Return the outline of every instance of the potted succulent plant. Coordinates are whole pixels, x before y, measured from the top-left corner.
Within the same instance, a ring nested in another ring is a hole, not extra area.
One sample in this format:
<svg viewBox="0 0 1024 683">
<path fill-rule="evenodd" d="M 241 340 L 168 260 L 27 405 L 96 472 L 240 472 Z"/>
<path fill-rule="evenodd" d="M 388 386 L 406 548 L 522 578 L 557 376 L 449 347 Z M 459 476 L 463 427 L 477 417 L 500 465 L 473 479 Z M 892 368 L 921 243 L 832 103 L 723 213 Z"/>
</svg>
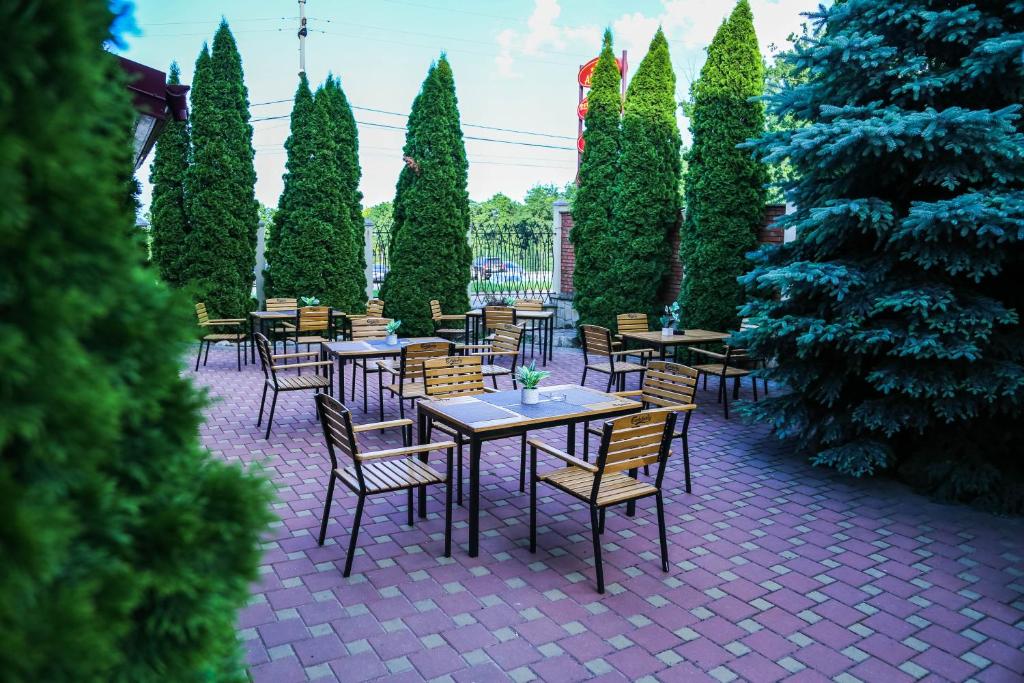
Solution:
<svg viewBox="0 0 1024 683">
<path fill-rule="evenodd" d="M 398 345 L 398 337 L 397 332 L 401 324 L 401 320 L 394 320 L 388 323 L 387 322 L 385 329 L 387 334 L 386 341 L 388 345 Z"/>
<path fill-rule="evenodd" d="M 531 405 L 539 403 L 539 384 L 551 374 L 549 371 L 541 370 L 537 370 L 535 366 L 535 362 L 531 362 L 528 366 L 520 366 L 517 371 L 517 379 L 522 384 L 521 395 L 521 403 L 525 405 Z"/>
<path fill-rule="evenodd" d="M 303 307 L 316 306 L 320 305 L 320 300 L 314 296 L 308 297 L 300 297 L 299 299 Z"/>
<path fill-rule="evenodd" d="M 504 300 L 505 305 L 509 307 L 514 307 L 517 301 L 515 297 L 507 296 Z"/>
<path fill-rule="evenodd" d="M 666 305 L 664 309 L 665 315 L 660 316 L 660 320 L 662 327 L 661 332 L 663 336 L 672 336 L 676 327 L 679 322 L 680 308 L 678 302 L 674 302 L 671 306 Z"/>
</svg>

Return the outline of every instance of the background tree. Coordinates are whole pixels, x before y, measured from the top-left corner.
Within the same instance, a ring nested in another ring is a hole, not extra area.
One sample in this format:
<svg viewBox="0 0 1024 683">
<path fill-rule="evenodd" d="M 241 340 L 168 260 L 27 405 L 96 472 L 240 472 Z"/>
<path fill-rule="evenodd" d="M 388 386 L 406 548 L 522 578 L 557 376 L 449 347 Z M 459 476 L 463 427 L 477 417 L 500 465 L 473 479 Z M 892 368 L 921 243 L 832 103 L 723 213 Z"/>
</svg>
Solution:
<svg viewBox="0 0 1024 683">
<path fill-rule="evenodd" d="M 334 253 L 336 246 L 336 221 L 341 204 L 341 178 L 336 138 L 328 117 L 328 108 L 325 97 L 319 107 L 315 104 L 306 75 L 301 73 L 292 108 L 290 134 L 285 144 L 288 155 L 283 189 L 268 246 L 268 296 L 285 297 L 315 296 L 325 305 L 336 306 L 338 268 Z M 346 244 L 351 240 L 346 233 Z"/>
<path fill-rule="evenodd" d="M 5 263 L 0 272 L 0 334 L 9 341 L 0 351 L 5 373 L 0 388 L 0 551 L 0 672 L 10 681 L 244 681 L 235 633 L 236 610 L 247 601 L 249 584 L 256 579 L 261 537 L 269 518 L 270 487 L 202 451 L 198 438 L 202 398 L 181 375 L 180 359 L 194 331 L 194 314 L 187 303 L 139 264 L 130 195 L 132 110 L 119 66 L 100 46 L 110 37 L 110 3 L 94 0 L 41 0 L 26 6 L 2 5 L 0 19 L 11 33 L 0 48 L 0 185 L 7 207 L 0 217 Z"/>
<path fill-rule="evenodd" d="M 362 311 L 366 301 L 365 231 L 362 210 L 362 194 L 358 189 L 361 176 L 358 152 L 358 134 L 352 110 L 341 86 L 340 78 L 329 76 L 317 94 L 316 105 L 324 107 L 330 133 L 335 140 L 338 166 L 337 213 L 334 221 L 335 235 L 331 252 L 335 270 L 329 297 L 335 306 L 347 311 Z"/>
<path fill-rule="evenodd" d="M 665 36 L 659 28 L 628 87 L 622 120 L 620 169 L 617 180 L 612 238 L 615 243 L 610 273 L 613 289 L 605 293 L 606 301 L 617 313 L 634 311 L 655 313 L 660 309 L 659 292 L 669 268 L 671 231 L 681 220 L 679 189 L 681 168 L 680 155 L 681 140 L 676 118 L 675 77 Z"/>
<path fill-rule="evenodd" d="M 748 0 L 740 0 L 730 16 L 720 27 L 708 49 L 707 60 L 691 91 L 692 105 L 691 131 L 693 138 L 685 187 L 687 211 L 681 234 L 680 258 L 685 272 L 679 298 L 684 327 L 717 330 L 732 330 L 738 327 L 737 307 L 743 302 L 743 291 L 736 279 L 750 268 L 744 255 L 757 246 L 757 231 L 763 223 L 767 176 L 764 165 L 751 157 L 750 150 L 737 148 L 743 141 L 760 136 L 764 129 L 764 104 L 751 100 L 764 92 L 764 63 L 759 50 Z"/>
<path fill-rule="evenodd" d="M 185 184 L 189 161 L 190 147 L 188 123 L 171 119 L 156 142 L 150 180 L 153 189 L 150 211 L 150 225 L 152 260 L 157 267 L 163 281 L 174 287 L 182 287 L 187 281 L 188 264 L 186 260 L 186 241 L 190 231 L 186 209 Z M 180 72 L 177 62 L 171 62 L 167 84 L 175 85 L 180 84 Z"/>
<path fill-rule="evenodd" d="M 259 205 L 254 198 L 255 175 L 248 99 L 237 47 L 226 21 L 222 21 L 214 37 L 212 53 L 204 46 L 197 61 L 191 94 L 191 119 L 193 162 L 187 175 L 186 194 L 191 231 L 187 241 L 187 261 L 196 299 L 205 302 L 213 315 L 220 317 L 241 317 L 250 311 Z"/>
<path fill-rule="evenodd" d="M 796 69 L 810 71 L 810 81 L 781 91 L 770 99 L 776 115 L 809 121 L 809 126 L 767 134 L 759 147 L 767 163 L 790 159 L 798 174 L 791 196 L 798 209 L 783 224 L 796 229 L 796 241 L 758 253 L 754 270 L 743 279 L 752 299 L 743 312 L 760 325 L 741 342 L 780 363 L 767 374 L 793 390 L 750 406 L 750 413 L 810 454 L 813 462 L 858 476 L 897 467 L 916 484 L 943 496 L 1016 512 L 1024 509 L 1024 465 L 1019 453 L 1024 430 L 1024 337 L 1020 323 L 1024 261 L 1024 121 L 1021 114 L 1024 85 L 1019 38 L 1024 30 L 1024 2 L 959 5 L 931 0 L 847 1 L 813 15 L 822 32 L 800 40 L 791 58 Z"/>
<path fill-rule="evenodd" d="M 603 46 L 593 75 L 586 116 L 584 137 L 585 145 L 578 177 L 578 188 L 572 204 L 574 223 L 570 236 L 575 255 L 573 283 L 575 293 L 574 304 L 581 324 L 594 324 L 614 328 L 615 316 L 623 311 L 618 309 L 621 300 L 615 296 L 611 262 L 614 258 L 614 212 L 616 179 L 619 171 L 621 98 L 620 93 L 620 75 L 612 48 L 612 34 L 606 29 L 603 39 Z"/>
<path fill-rule="evenodd" d="M 447 58 L 443 54 L 424 82 L 410 117 L 405 149 L 407 163 L 399 180 L 394 209 L 395 222 L 390 256 L 391 268 L 381 290 L 387 316 L 403 320 L 402 333 L 409 335 L 423 335 L 433 330 L 428 301 L 438 299 L 446 310 L 465 311 L 469 306 L 467 290 L 470 279 L 471 250 L 468 243 L 469 205 L 466 184 L 468 171 L 453 79 Z"/>
</svg>

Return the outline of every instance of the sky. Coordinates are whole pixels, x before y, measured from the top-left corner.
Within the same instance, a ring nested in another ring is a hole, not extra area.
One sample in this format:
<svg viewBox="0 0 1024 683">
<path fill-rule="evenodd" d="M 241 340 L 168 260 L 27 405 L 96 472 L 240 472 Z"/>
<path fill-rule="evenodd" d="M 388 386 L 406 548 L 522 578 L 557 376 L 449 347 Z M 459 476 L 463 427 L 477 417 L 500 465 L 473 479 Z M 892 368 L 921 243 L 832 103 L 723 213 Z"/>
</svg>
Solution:
<svg viewBox="0 0 1024 683">
<path fill-rule="evenodd" d="M 519 200 L 536 183 L 564 184 L 575 177 L 578 87 L 575 82 L 579 66 L 599 54 L 602 29 L 611 27 L 617 55 L 626 49 L 631 73 L 638 67 L 659 24 L 666 31 L 677 79 L 677 100 L 684 100 L 701 67 L 714 32 L 735 4 L 728 0 L 307 0 L 306 73 L 314 87 L 330 72 L 340 77 L 358 122 L 364 206 L 392 199 L 401 163 L 405 118 L 431 62 L 445 50 L 454 72 L 469 161 L 469 195 L 479 201 L 500 192 Z M 257 200 L 275 207 L 282 188 L 291 101 L 298 81 L 298 2 L 288 0 L 134 0 L 135 31 L 124 36 L 126 45 L 117 51 L 128 58 L 165 71 L 173 59 L 181 65 L 183 83 L 190 83 L 197 54 L 215 31 L 222 15 L 229 23 L 240 49 L 253 117 Z M 814 9 L 819 0 L 751 0 L 760 47 L 768 59 L 805 20 L 800 14 Z M 139 172 L 144 207 L 149 207 L 149 159 Z M 680 129 L 688 143 L 687 123 L 680 113 Z"/>
</svg>

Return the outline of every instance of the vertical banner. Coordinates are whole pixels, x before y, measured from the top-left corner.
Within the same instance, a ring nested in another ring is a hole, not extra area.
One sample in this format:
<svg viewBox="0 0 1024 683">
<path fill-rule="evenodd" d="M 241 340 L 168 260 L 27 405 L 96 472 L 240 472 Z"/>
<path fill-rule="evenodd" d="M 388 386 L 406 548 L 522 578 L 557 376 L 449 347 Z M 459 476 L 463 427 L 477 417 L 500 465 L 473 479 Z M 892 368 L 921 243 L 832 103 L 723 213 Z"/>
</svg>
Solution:
<svg viewBox="0 0 1024 683">
<path fill-rule="evenodd" d="M 578 125 L 577 150 L 577 183 L 579 168 L 585 146 L 583 134 L 584 130 L 584 122 L 588 108 L 588 100 L 585 93 L 591 86 L 593 76 L 599 57 L 596 57 L 579 67 L 577 80 L 579 92 L 577 109 Z M 621 82 L 620 97 L 624 103 L 626 88 L 626 82 L 628 71 L 627 51 L 623 50 L 621 59 L 616 58 L 616 63 L 620 72 Z"/>
</svg>

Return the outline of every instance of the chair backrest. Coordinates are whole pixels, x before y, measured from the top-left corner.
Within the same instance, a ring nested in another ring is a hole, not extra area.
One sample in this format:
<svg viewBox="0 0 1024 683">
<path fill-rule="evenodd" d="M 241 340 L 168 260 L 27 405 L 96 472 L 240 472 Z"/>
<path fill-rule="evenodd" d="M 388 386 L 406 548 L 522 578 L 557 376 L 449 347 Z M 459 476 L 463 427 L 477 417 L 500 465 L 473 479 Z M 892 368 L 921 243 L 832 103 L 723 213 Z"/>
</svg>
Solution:
<svg viewBox="0 0 1024 683">
<path fill-rule="evenodd" d="M 491 343 L 492 350 L 502 352 L 512 352 L 519 351 L 523 335 L 523 328 L 512 324 L 500 324 L 495 327 L 495 335 L 494 339 Z"/>
<path fill-rule="evenodd" d="M 379 317 L 383 316 L 384 306 L 384 301 L 377 298 L 367 300 L 366 313 L 367 317 Z"/>
<path fill-rule="evenodd" d="M 402 348 L 400 359 L 400 373 L 399 380 L 400 384 L 424 378 L 424 360 L 434 358 L 441 358 L 454 355 L 455 349 L 454 342 L 418 342 L 409 344 Z"/>
<path fill-rule="evenodd" d="M 387 324 L 391 322 L 391 319 L 375 317 L 359 317 L 350 319 L 351 331 L 351 336 L 353 340 L 367 339 L 384 339 L 387 335 L 386 328 Z"/>
<path fill-rule="evenodd" d="M 516 308 L 505 306 L 485 306 L 483 310 L 483 322 L 485 330 L 493 330 L 497 325 L 506 324 L 514 325 L 516 322 Z"/>
<path fill-rule="evenodd" d="M 205 303 L 196 303 L 195 308 L 199 324 L 202 325 L 206 325 L 209 321 L 209 316 L 206 308 Z"/>
<path fill-rule="evenodd" d="M 543 311 L 543 301 L 538 299 L 522 299 L 515 302 L 514 308 L 521 311 Z"/>
<path fill-rule="evenodd" d="M 276 372 L 273 367 L 274 365 L 270 343 L 266 336 L 260 333 L 255 333 L 255 340 L 256 346 L 260 360 L 261 367 L 266 379 L 272 379 L 276 386 Z"/>
<path fill-rule="evenodd" d="M 438 320 L 442 315 L 442 309 L 439 300 L 431 300 L 430 302 L 431 316 L 433 320 Z"/>
<path fill-rule="evenodd" d="M 643 332 L 647 332 L 650 330 L 648 316 L 643 313 L 625 313 L 617 315 L 617 330 L 618 334 Z"/>
<path fill-rule="evenodd" d="M 601 477 L 605 474 L 637 469 L 646 465 L 658 464 L 656 485 L 660 488 L 677 414 L 670 409 L 655 409 L 621 417 L 605 422 L 602 437 L 601 447 L 597 459 L 598 474 L 595 478 L 593 497 L 597 495 Z"/>
<path fill-rule="evenodd" d="M 735 347 L 726 344 L 725 346 L 726 350 L 723 362 L 723 367 L 737 367 L 742 364 L 751 359 L 747 349 Z"/>
<path fill-rule="evenodd" d="M 324 331 L 328 330 L 330 322 L 330 308 L 325 306 L 310 306 L 298 308 L 297 326 L 297 330 L 301 332 L 312 331 Z"/>
<path fill-rule="evenodd" d="M 297 309 L 297 298 L 272 298 L 266 300 L 265 310 L 269 312 L 286 311 L 292 311 Z"/>
<path fill-rule="evenodd" d="M 450 356 L 442 358 L 432 358 L 424 361 L 424 386 L 426 395 L 432 398 L 449 398 L 457 396 L 471 396 L 485 393 L 481 356 Z"/>
<path fill-rule="evenodd" d="M 664 361 L 649 361 L 641 389 L 642 393 L 641 399 L 646 406 L 653 406 L 664 407 L 693 404 L 696 391 L 698 372 L 690 367 L 681 364 Z"/>
<path fill-rule="evenodd" d="M 606 328 L 594 325 L 580 325 L 582 345 L 585 359 L 591 356 L 599 356 L 610 357 L 612 349 L 611 332 Z"/>
<path fill-rule="evenodd" d="M 362 477 L 358 457 L 358 445 L 353 431 L 351 415 L 349 411 L 340 401 L 325 393 L 316 394 L 317 407 L 331 463 L 332 471 L 338 468 L 338 451 L 354 464 L 361 484 Z"/>
</svg>

